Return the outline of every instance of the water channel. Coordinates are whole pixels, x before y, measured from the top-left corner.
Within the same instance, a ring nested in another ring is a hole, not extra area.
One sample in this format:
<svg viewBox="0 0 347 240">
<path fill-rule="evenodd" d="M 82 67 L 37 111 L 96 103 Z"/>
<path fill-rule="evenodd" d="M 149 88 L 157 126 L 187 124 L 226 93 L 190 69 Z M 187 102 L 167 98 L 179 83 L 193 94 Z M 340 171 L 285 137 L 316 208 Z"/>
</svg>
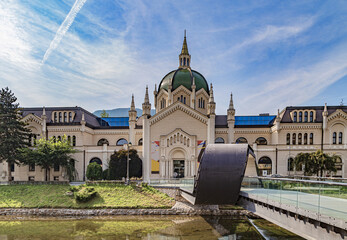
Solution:
<svg viewBox="0 0 347 240">
<path fill-rule="evenodd" d="M 303 239 L 263 219 L 255 219 L 224 217 L 200 217 L 178 216 L 114 216 L 112 217 L 74 218 L 60 218 L 52 217 L 48 218 L 18 217 L 0 217 L 0 240 L 15 240 L 19 239 L 23 240 L 32 239 L 39 240 L 48 239 L 52 240 L 75 239 L 81 240 L 92 239 L 108 240 L 113 239 L 140 239 L 153 240 L 160 239 L 171 240 L 192 239 L 203 240 L 218 239 L 225 240 L 248 239 Z"/>
</svg>

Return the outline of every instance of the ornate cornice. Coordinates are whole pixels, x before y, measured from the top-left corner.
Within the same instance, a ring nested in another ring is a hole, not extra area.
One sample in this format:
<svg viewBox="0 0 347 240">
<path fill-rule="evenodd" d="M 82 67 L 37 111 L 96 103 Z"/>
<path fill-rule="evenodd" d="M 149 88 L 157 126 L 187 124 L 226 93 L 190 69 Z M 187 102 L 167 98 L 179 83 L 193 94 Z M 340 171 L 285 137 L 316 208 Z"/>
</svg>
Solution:
<svg viewBox="0 0 347 240">
<path fill-rule="evenodd" d="M 268 130 L 257 130 L 253 129 L 251 130 L 237 130 L 236 129 L 235 134 L 270 134 L 272 133 L 270 129 Z"/>
<path fill-rule="evenodd" d="M 27 115 L 23 118 L 20 120 L 23 121 L 24 123 L 33 122 L 34 122 L 40 125 L 44 124 L 43 123 L 43 119 L 33 114 L 29 114 Z"/>
<path fill-rule="evenodd" d="M 346 120 L 347 120 L 347 113 L 341 110 L 342 109 L 337 109 L 337 110 L 328 116 L 327 120 L 329 121 L 333 120 L 337 118 L 342 118 Z"/>
<path fill-rule="evenodd" d="M 196 119 L 205 124 L 207 124 L 207 122 L 208 118 L 199 112 L 182 103 L 179 101 L 176 102 L 168 107 L 162 111 L 156 114 L 151 118 L 149 120 L 150 124 L 152 125 L 157 122 L 163 119 L 171 114 L 177 110 L 180 110 L 186 113 L 190 116 Z"/>
<path fill-rule="evenodd" d="M 287 125 L 281 124 L 281 130 L 294 130 L 311 129 L 320 129 L 322 128 L 322 124 L 313 123 L 309 124 L 311 123 L 306 123 L 305 125 L 301 125 L 295 124 Z"/>
<path fill-rule="evenodd" d="M 190 96 L 191 92 L 191 91 L 184 86 L 182 85 L 181 85 L 171 93 L 173 93 L 173 96 L 177 95 L 180 91 L 182 91 L 188 95 Z"/>
</svg>

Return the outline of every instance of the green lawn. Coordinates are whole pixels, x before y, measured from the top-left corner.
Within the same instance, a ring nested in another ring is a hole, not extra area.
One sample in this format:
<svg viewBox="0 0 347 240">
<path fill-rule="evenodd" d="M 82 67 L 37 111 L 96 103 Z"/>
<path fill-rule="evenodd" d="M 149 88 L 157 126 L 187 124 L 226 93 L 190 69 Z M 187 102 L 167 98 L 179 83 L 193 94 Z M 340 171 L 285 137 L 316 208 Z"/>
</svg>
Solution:
<svg viewBox="0 0 347 240">
<path fill-rule="evenodd" d="M 70 191 L 70 186 L 66 185 L 22 185 L 0 186 L 0 208 L 82 208 L 170 208 L 174 205 L 174 200 L 166 195 L 149 186 L 142 187 L 130 186 L 126 186 L 122 184 L 105 184 L 103 185 L 93 185 L 97 193 L 96 197 L 85 203 L 76 202 L 73 196 L 67 196 L 66 193 Z"/>
</svg>

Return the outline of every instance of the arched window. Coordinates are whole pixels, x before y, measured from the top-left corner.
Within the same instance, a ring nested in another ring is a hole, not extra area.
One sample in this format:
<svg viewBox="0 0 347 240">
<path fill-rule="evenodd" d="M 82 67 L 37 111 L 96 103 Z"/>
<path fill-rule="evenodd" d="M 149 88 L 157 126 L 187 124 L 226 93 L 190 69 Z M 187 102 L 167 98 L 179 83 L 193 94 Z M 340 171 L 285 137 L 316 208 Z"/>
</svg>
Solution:
<svg viewBox="0 0 347 240">
<path fill-rule="evenodd" d="M 302 112 L 299 112 L 299 122 L 302 122 Z"/>
<path fill-rule="evenodd" d="M 54 112 L 54 122 L 57 122 L 57 112 Z"/>
<path fill-rule="evenodd" d="M 267 145 L 267 141 L 264 137 L 260 137 L 256 139 L 255 143 L 258 145 Z"/>
<path fill-rule="evenodd" d="M 59 112 L 59 122 L 62 122 L 62 114 L 63 113 Z"/>
<path fill-rule="evenodd" d="M 343 165 L 341 157 L 337 157 L 335 161 L 335 166 L 336 170 L 342 170 L 342 163 Z"/>
<path fill-rule="evenodd" d="M 260 175 L 261 176 L 271 175 L 272 169 L 272 162 L 270 158 L 265 156 L 266 157 L 261 157 L 258 162 L 258 168 L 260 172 L 259 176 Z"/>
<path fill-rule="evenodd" d="M 294 171 L 294 159 L 290 157 L 289 159 L 288 157 L 288 161 L 287 170 L 290 171 Z"/>
<path fill-rule="evenodd" d="M 55 144 L 56 141 L 56 137 L 54 136 L 53 135 L 52 139 Z"/>
<path fill-rule="evenodd" d="M 57 138 L 58 142 L 61 142 L 61 136 L 58 136 Z"/>
<path fill-rule="evenodd" d="M 304 145 L 307 145 L 308 143 L 308 135 L 306 132 L 304 135 Z"/>
<path fill-rule="evenodd" d="M 239 137 L 236 141 L 236 143 L 248 143 L 247 139 L 243 137 Z"/>
<path fill-rule="evenodd" d="M 293 120 L 295 122 L 297 122 L 297 112 L 293 112 L 295 113 L 292 115 L 294 115 Z"/>
<path fill-rule="evenodd" d="M 67 122 L 67 112 L 64 112 L 64 122 Z"/>
<path fill-rule="evenodd" d="M 76 138 L 75 134 L 72 138 L 72 145 L 75 146 L 76 146 Z"/>
<path fill-rule="evenodd" d="M 313 122 L 313 111 L 311 111 L 310 114 L 310 122 Z"/>
<path fill-rule="evenodd" d="M 337 138 L 336 140 L 337 136 L 336 132 L 334 132 L 333 135 L 333 144 L 336 144 L 337 140 L 336 142 Z"/>
<path fill-rule="evenodd" d="M 186 104 L 186 97 L 182 98 L 184 99 L 183 103 Z"/>
<path fill-rule="evenodd" d="M 143 139 L 142 138 L 138 141 L 138 145 L 141 146 L 143 145 Z"/>
<path fill-rule="evenodd" d="M 296 145 L 296 133 L 293 133 L 292 142 L 293 145 Z"/>
<path fill-rule="evenodd" d="M 182 66 L 182 57 L 180 60 L 180 66 Z"/>
<path fill-rule="evenodd" d="M 123 146 L 123 145 L 128 143 L 128 141 L 126 139 L 122 138 L 118 140 L 116 144 L 118 146 Z"/>
<path fill-rule="evenodd" d="M 225 142 L 223 138 L 219 137 L 215 139 L 215 143 L 218 144 L 224 144 Z"/>
<path fill-rule="evenodd" d="M 187 59 L 187 66 L 189 66 L 189 59 Z"/>
<path fill-rule="evenodd" d="M 97 146 L 103 146 L 105 144 L 109 145 L 109 143 L 107 139 L 103 138 L 99 140 L 97 144 Z"/>
<path fill-rule="evenodd" d="M 102 162 L 99 158 L 96 157 L 92 158 L 89 162 L 90 165 L 91 163 L 95 162 L 100 165 L 102 165 Z"/>
<path fill-rule="evenodd" d="M 308 113 L 306 110 L 304 113 L 304 122 L 308 122 Z"/>
<path fill-rule="evenodd" d="M 310 133 L 310 145 L 313 145 L 313 133 Z"/>
<path fill-rule="evenodd" d="M 71 135 L 70 137 L 69 135 L 67 139 L 69 144 L 71 145 Z"/>
<path fill-rule="evenodd" d="M 341 132 L 339 132 L 339 144 L 342 144 L 343 137 L 343 133 Z M 34 136 L 36 136 L 35 134 Z"/>
<path fill-rule="evenodd" d="M 73 113 L 69 112 L 69 122 L 72 122 L 72 114 Z"/>
<path fill-rule="evenodd" d="M 301 145 L 302 143 L 302 135 L 300 132 L 298 135 L 298 144 Z"/>
<path fill-rule="evenodd" d="M 186 58 L 183 58 L 183 64 L 185 67 L 186 63 Z"/>
<path fill-rule="evenodd" d="M 290 133 L 287 133 L 286 140 L 286 144 L 289 145 L 290 145 Z"/>
</svg>

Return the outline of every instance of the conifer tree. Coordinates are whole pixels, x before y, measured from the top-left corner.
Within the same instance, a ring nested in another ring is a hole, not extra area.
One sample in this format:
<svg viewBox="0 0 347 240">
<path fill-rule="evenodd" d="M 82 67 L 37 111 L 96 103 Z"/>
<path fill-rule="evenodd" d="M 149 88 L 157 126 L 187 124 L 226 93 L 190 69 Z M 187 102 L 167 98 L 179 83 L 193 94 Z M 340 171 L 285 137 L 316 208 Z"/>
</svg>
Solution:
<svg viewBox="0 0 347 240">
<path fill-rule="evenodd" d="M 16 103 L 17 99 L 12 92 L 8 87 L 1 89 L 0 94 L 0 162 L 6 161 L 8 164 L 8 181 L 12 181 L 11 165 L 18 164 L 18 157 L 20 149 L 25 148 L 29 146 L 29 134 L 30 130 L 25 127 L 25 123 L 21 121 L 22 117 L 20 113 L 19 103 Z"/>
</svg>

